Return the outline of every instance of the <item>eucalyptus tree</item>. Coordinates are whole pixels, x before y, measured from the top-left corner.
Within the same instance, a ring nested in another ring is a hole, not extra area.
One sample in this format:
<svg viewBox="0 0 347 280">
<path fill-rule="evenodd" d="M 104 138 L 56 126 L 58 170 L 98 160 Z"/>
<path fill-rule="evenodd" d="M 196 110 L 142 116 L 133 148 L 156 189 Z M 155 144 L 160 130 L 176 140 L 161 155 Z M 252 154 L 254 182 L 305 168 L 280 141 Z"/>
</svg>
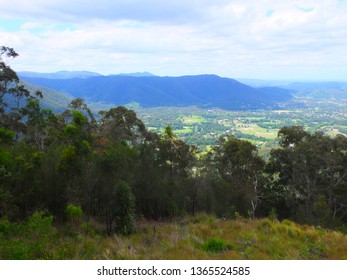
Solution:
<svg viewBox="0 0 347 280">
<path fill-rule="evenodd" d="M 7 104 L 4 99 L 5 95 L 10 94 L 9 90 L 14 86 L 12 85 L 16 85 L 19 83 L 19 79 L 15 71 L 11 69 L 11 68 L 7 63 L 9 59 L 13 59 L 17 57 L 19 55 L 12 48 L 1 46 L 0 49 L 0 113 L 4 113 L 5 108 Z"/>
<path fill-rule="evenodd" d="M 161 161 L 161 165 L 163 169 L 163 174 L 165 174 L 165 180 L 168 187 L 167 193 L 168 209 L 168 216 L 171 222 L 174 215 L 174 213 L 183 208 L 184 203 L 182 199 L 184 200 L 182 187 L 184 186 L 191 174 L 196 159 L 195 156 L 196 147 L 189 145 L 175 135 L 170 126 L 167 126 L 162 136 L 159 145 L 159 149 Z"/>
<path fill-rule="evenodd" d="M 116 217 L 114 210 L 117 205 L 117 198 L 118 188 L 124 183 L 128 185 L 133 193 L 134 186 L 138 180 L 136 179 L 138 167 L 139 149 L 144 142 L 147 136 L 147 132 L 142 121 L 138 119 L 134 111 L 126 109 L 125 107 L 120 106 L 100 113 L 101 118 L 95 133 L 95 142 L 94 146 L 95 156 L 95 179 L 94 196 L 96 199 L 96 209 L 98 214 L 104 217 L 108 233 L 111 233 Z"/>
<path fill-rule="evenodd" d="M 220 190 L 220 198 L 217 200 L 225 201 L 225 207 L 228 207 L 244 214 L 250 213 L 250 215 L 254 218 L 258 207 L 262 199 L 261 190 L 263 186 L 262 181 L 262 175 L 264 164 L 263 159 L 258 155 L 256 146 L 247 141 L 241 140 L 234 137 L 230 137 L 226 139 L 221 138 L 218 145 L 214 148 L 212 153 L 210 153 L 210 159 L 220 180 L 219 186 L 224 186 L 224 190 Z"/>
<path fill-rule="evenodd" d="M 331 138 L 320 132 L 310 133 L 304 131 L 302 127 L 284 127 L 279 132 L 281 148 L 272 150 L 268 166 L 268 172 L 272 173 L 275 179 L 274 184 L 278 186 L 281 185 L 286 191 L 287 196 L 286 200 L 292 212 L 291 216 L 299 221 L 310 223 L 328 224 L 333 222 L 333 219 L 345 219 L 347 212 L 347 202 L 346 198 L 347 190 L 347 166 L 346 162 L 347 154 L 347 141 L 345 136 L 340 135 L 335 138 Z"/>
</svg>

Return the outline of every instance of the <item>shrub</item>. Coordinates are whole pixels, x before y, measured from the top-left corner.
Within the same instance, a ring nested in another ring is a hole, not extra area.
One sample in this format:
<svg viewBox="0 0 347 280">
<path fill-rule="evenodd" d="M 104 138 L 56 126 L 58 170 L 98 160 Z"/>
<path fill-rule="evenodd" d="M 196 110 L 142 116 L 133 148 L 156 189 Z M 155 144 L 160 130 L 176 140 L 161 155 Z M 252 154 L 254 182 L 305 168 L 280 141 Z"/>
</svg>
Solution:
<svg viewBox="0 0 347 280">
<path fill-rule="evenodd" d="M 84 230 L 85 234 L 91 236 L 91 237 L 95 237 L 96 235 L 95 228 L 94 230 L 88 222 L 83 223 L 81 224 L 81 228 Z"/>
<path fill-rule="evenodd" d="M 271 232 L 272 226 L 272 222 L 270 218 L 264 218 L 266 219 L 262 219 L 259 223 L 257 227 L 258 229 L 263 231 L 267 233 Z"/>
<path fill-rule="evenodd" d="M 65 213 L 66 213 L 69 220 L 74 224 L 76 224 L 83 215 L 83 212 L 80 206 L 76 206 L 72 204 L 68 204 L 66 208 Z"/>
<path fill-rule="evenodd" d="M 51 257 L 48 248 L 53 241 L 52 241 L 56 236 L 56 229 L 52 226 L 53 216 L 44 216 L 44 212 L 36 212 L 31 216 L 29 217 L 25 223 L 12 223 L 6 220 L 2 220 L 0 224 L 0 230 L 3 236 L 0 240 L 0 259 L 13 259 L 17 260 L 22 259 L 47 259 Z"/>
<path fill-rule="evenodd" d="M 53 220 L 53 216 L 44 216 L 44 212 L 35 212 L 33 215 L 28 218 L 27 222 L 23 227 L 23 231 L 25 231 L 26 236 L 30 239 L 34 238 L 42 240 L 50 240 L 50 238 L 56 235 L 56 230 L 52 225 Z"/>
<path fill-rule="evenodd" d="M 135 198 L 132 192 L 130 186 L 126 182 L 122 181 L 116 186 L 114 195 L 116 202 L 114 210 L 114 214 L 116 223 L 114 230 L 117 233 L 126 235 L 132 233 L 134 228 L 135 212 Z"/>
<path fill-rule="evenodd" d="M 269 218 L 272 220 L 277 220 L 278 218 L 278 217 L 277 213 L 276 208 L 271 208 L 270 212 L 269 213 Z"/>
<path fill-rule="evenodd" d="M 203 250 L 207 251 L 208 252 L 214 252 L 216 253 L 230 249 L 231 249 L 231 245 L 228 244 L 224 241 L 220 239 L 216 238 L 211 238 L 202 245 Z"/>
<path fill-rule="evenodd" d="M 1 220 L 0 221 L 0 238 L 10 235 L 11 231 L 11 224 L 7 219 L 3 219 Z"/>
<path fill-rule="evenodd" d="M 325 254 L 326 248 L 326 247 L 324 243 L 320 241 L 316 240 L 317 241 L 311 241 L 307 240 L 304 244 L 300 251 L 300 254 L 302 258 L 307 259 L 321 259 L 326 257 L 326 252 Z"/>
</svg>

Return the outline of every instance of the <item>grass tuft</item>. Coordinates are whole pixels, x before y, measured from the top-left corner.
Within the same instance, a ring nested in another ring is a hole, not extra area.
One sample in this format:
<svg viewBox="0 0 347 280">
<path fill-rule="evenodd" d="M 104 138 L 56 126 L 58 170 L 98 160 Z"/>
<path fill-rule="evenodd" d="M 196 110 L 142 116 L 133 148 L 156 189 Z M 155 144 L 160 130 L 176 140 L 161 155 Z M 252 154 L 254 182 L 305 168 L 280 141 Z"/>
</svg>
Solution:
<svg viewBox="0 0 347 280">
<path fill-rule="evenodd" d="M 218 238 L 211 238 L 202 245 L 203 250 L 210 252 L 218 253 L 226 250 L 231 249 L 231 245 L 228 244 L 224 241 Z"/>
</svg>

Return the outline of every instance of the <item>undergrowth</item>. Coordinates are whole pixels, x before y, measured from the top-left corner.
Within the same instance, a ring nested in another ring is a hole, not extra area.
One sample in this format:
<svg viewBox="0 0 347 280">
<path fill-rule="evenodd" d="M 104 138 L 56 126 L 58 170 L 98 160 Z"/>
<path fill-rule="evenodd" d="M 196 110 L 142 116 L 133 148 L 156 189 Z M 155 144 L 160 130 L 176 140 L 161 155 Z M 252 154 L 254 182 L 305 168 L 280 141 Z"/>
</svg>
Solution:
<svg viewBox="0 0 347 280">
<path fill-rule="evenodd" d="M 4 218 L 0 220 L 0 259 L 347 259 L 347 236 L 341 232 L 332 231 L 305 225 L 299 225 L 289 220 L 279 221 L 273 218 L 254 220 L 239 218 L 228 220 L 222 220 L 210 215 L 200 214 L 193 217 L 185 217 L 171 223 L 147 221 L 137 221 L 135 230 L 132 234 L 125 236 L 106 236 L 102 229 L 102 225 L 95 221 L 63 226 L 52 226 L 53 218 L 40 212 L 30 217 L 27 221 L 20 223 L 11 222 Z"/>
</svg>

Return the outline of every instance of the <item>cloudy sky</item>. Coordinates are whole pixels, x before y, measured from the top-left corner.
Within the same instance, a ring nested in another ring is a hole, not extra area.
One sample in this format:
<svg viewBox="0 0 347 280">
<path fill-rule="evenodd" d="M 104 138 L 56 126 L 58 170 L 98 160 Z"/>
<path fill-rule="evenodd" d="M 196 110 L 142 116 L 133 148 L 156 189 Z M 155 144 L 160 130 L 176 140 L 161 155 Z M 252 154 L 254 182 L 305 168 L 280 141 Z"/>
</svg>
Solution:
<svg viewBox="0 0 347 280">
<path fill-rule="evenodd" d="M 61 70 L 86 70 L 106 74 L 150 71 L 155 74 L 173 76 L 211 73 L 233 78 L 246 78 L 299 80 L 347 80 L 347 0 L 168 0 L 33 0 L 0 0 L 0 45 L 12 47 L 21 55 L 10 63 L 16 71 L 54 72 Z"/>
</svg>

